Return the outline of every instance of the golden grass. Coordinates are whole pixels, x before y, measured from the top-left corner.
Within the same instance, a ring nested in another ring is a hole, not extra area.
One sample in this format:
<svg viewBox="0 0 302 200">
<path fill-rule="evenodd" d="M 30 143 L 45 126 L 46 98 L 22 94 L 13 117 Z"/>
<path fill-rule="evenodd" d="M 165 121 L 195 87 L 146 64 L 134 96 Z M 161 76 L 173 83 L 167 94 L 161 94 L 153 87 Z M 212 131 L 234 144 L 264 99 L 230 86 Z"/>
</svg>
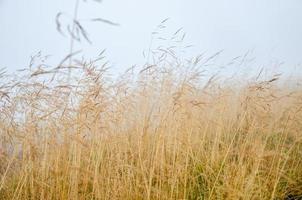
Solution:
<svg viewBox="0 0 302 200">
<path fill-rule="evenodd" d="M 279 86 L 276 76 L 266 80 L 260 78 L 247 80 L 217 81 L 214 76 L 207 81 L 203 78 L 197 59 L 185 64 L 179 64 L 178 60 L 170 64 L 167 60 L 144 69 L 137 75 L 132 75 L 131 69 L 122 76 L 114 81 L 108 78 L 105 67 L 95 67 L 95 62 L 75 63 L 73 79 L 66 83 L 65 67 L 60 66 L 54 69 L 44 68 L 29 69 L 22 77 L 1 76 L 0 94 L 1 98 L 0 131 L 1 142 L 0 151 L 0 199 L 139 199 L 301 199 L 302 191 L 302 88 Z"/>
</svg>

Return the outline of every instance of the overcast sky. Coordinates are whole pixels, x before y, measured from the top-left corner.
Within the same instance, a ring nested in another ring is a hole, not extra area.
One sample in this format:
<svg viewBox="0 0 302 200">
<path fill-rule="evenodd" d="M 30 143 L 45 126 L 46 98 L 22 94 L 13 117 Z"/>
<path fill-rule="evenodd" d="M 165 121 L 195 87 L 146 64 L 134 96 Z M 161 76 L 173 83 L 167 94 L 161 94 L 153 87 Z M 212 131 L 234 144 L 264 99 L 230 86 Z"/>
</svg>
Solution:
<svg viewBox="0 0 302 200">
<path fill-rule="evenodd" d="M 167 32 L 174 32 L 182 26 L 187 34 L 186 43 L 195 45 L 189 52 L 195 55 L 204 52 L 210 54 L 223 49 L 225 57 L 236 57 L 250 51 L 257 61 L 257 65 L 264 65 L 275 62 L 285 62 L 286 66 L 298 65 L 302 63 L 302 0 L 296 0 L 105 0 L 101 3 L 87 0 L 80 3 L 79 18 L 85 19 L 101 17 L 120 23 L 119 27 L 110 26 L 106 24 L 83 21 L 83 25 L 87 28 L 90 37 L 93 42 L 92 46 L 86 43 L 76 46 L 76 49 L 83 49 L 86 57 L 93 57 L 106 48 L 106 54 L 112 66 L 118 69 L 125 69 L 134 64 L 143 62 L 142 51 L 148 48 L 150 41 L 150 34 L 163 19 L 169 18 Z M 35 0 L 0 0 L 0 67 L 6 67 L 12 70 L 18 69 L 28 65 L 30 56 L 41 50 L 43 54 L 52 55 L 52 62 L 59 60 L 69 52 L 69 40 L 56 32 L 55 16 L 59 12 L 64 12 L 72 15 L 74 6 L 75 0 L 53 0 L 49 1 Z"/>
</svg>

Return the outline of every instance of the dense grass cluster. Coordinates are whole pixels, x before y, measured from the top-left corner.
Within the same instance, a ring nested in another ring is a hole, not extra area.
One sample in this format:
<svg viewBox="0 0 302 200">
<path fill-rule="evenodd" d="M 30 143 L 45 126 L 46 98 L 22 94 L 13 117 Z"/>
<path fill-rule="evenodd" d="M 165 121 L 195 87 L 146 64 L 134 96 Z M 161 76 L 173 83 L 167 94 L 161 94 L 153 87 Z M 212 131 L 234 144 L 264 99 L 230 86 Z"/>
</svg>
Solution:
<svg viewBox="0 0 302 200">
<path fill-rule="evenodd" d="M 218 75 L 204 76 L 204 59 L 181 60 L 172 55 L 171 51 L 165 50 L 152 65 L 147 65 L 141 70 L 132 68 L 118 78 L 110 78 L 105 64 L 100 64 L 102 57 L 91 61 L 73 60 L 72 66 L 64 67 L 64 63 L 68 57 L 56 68 L 45 66 L 31 67 L 13 76 L 2 73 L 0 88 L 0 199 L 130 199 L 298 199 L 302 197 L 302 89 L 293 85 L 281 86 L 279 76 L 264 76 L 260 74 L 247 80 L 237 77 L 226 79 Z"/>
</svg>

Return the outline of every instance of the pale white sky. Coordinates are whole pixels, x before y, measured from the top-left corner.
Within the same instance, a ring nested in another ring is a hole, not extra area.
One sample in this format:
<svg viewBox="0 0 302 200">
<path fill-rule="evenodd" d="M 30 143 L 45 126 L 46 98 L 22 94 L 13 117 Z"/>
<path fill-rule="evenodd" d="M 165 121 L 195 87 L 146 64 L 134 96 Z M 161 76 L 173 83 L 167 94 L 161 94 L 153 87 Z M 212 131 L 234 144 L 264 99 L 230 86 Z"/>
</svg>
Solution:
<svg viewBox="0 0 302 200">
<path fill-rule="evenodd" d="M 204 52 L 210 54 L 223 49 L 225 57 L 230 59 L 250 51 L 257 61 L 256 65 L 265 65 L 275 62 L 285 62 L 288 67 L 302 63 L 302 0 L 296 0 L 105 0 L 101 3 L 97 3 L 91 0 L 87 0 L 87 2 L 81 1 L 79 13 L 79 18 L 93 18 L 102 17 L 118 23 L 122 26 L 115 27 L 100 23 L 82 22 L 88 31 L 93 44 L 76 45 L 76 49 L 83 49 L 86 57 L 93 57 L 105 48 L 107 49 L 106 55 L 114 68 L 123 70 L 132 65 L 143 62 L 142 51 L 148 48 L 150 41 L 150 34 L 163 19 L 169 18 L 167 32 L 173 33 L 182 26 L 187 34 L 186 42 L 195 46 L 190 50 L 191 56 Z M 12 70 L 18 69 L 28 65 L 30 56 L 41 50 L 43 54 L 48 54 L 52 55 L 50 62 L 57 62 L 69 52 L 69 40 L 56 32 L 55 15 L 60 11 L 72 14 L 75 0 L 53 0 L 49 1 L 35 0 L 0 0 L 0 67 L 6 67 Z"/>
</svg>

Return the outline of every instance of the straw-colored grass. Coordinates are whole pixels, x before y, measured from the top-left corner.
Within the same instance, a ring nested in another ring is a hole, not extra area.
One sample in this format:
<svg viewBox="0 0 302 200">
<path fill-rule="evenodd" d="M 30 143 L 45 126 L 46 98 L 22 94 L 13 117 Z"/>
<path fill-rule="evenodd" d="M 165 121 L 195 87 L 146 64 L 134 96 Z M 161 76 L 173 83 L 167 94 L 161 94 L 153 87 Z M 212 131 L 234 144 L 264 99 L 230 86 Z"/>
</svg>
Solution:
<svg viewBox="0 0 302 200">
<path fill-rule="evenodd" d="M 66 69 L 62 66 L 52 69 L 46 67 L 32 68 L 17 77 L 1 74 L 0 97 L 0 134 L 1 138 L 0 163 L 0 199 L 123 199 L 264 199 L 302 199 L 302 92 L 300 87 L 281 86 L 279 77 L 263 78 L 259 77 L 247 80 L 227 80 L 203 77 L 202 68 L 198 59 L 181 63 L 177 59 L 172 62 L 165 59 L 151 66 L 147 66 L 137 75 L 133 75 L 131 69 L 121 77 L 114 80 L 109 78 L 104 67 L 96 67 L 94 62 L 75 62 L 73 76 L 66 82 Z"/>
</svg>

